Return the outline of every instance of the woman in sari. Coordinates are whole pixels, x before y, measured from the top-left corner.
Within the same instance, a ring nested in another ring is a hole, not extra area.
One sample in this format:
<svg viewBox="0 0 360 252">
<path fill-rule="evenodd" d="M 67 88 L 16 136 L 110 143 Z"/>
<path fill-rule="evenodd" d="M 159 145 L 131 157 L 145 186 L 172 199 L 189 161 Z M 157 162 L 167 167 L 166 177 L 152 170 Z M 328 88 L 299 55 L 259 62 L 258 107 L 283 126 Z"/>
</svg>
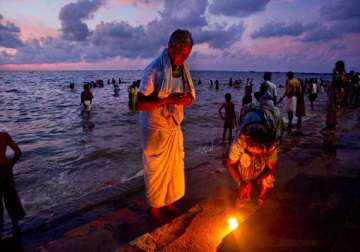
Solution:
<svg viewBox="0 0 360 252">
<path fill-rule="evenodd" d="M 348 84 L 348 78 L 345 69 L 345 65 L 343 61 L 337 61 L 334 68 L 333 73 L 332 81 L 327 91 L 328 97 L 327 105 L 326 128 L 324 129 L 331 130 L 335 130 L 337 122 L 337 113 L 339 109 L 344 103 L 345 93 L 345 89 Z"/>
</svg>

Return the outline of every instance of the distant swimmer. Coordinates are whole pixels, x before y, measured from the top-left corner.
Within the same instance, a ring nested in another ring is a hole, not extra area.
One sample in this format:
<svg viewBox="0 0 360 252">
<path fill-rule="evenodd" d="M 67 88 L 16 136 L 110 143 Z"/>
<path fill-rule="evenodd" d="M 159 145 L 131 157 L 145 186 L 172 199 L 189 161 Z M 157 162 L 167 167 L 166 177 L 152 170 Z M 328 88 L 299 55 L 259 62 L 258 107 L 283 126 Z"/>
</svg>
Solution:
<svg viewBox="0 0 360 252">
<path fill-rule="evenodd" d="M 19 237 L 21 230 L 18 221 L 22 219 L 26 215 L 22 205 L 15 187 L 14 177 L 13 173 L 13 169 L 15 164 L 19 159 L 21 155 L 21 151 L 17 144 L 13 141 L 10 135 L 6 132 L 0 132 L 0 242 L 2 238 L 2 231 L 4 222 L 3 217 L 4 210 L 3 201 L 7 210 L 13 226 L 13 234 Z M 9 146 L 15 153 L 14 157 L 10 160 L 7 159 L 6 154 L 6 150 Z"/>
<path fill-rule="evenodd" d="M 75 85 L 72 81 L 69 85 L 69 87 L 72 91 L 74 89 Z"/>
<path fill-rule="evenodd" d="M 219 90 L 219 81 L 217 80 L 215 80 L 215 89 L 218 90 Z"/>
<path fill-rule="evenodd" d="M 119 96 L 119 93 L 120 89 L 118 84 L 114 84 L 113 88 L 114 86 L 114 96 L 117 96 L 115 97 Z"/>
<path fill-rule="evenodd" d="M 229 129 L 229 133 L 228 140 L 231 145 L 232 139 L 232 131 L 235 126 L 236 115 L 235 112 L 235 106 L 233 102 L 231 102 L 231 94 L 226 92 L 225 97 L 225 103 L 222 104 L 218 111 L 221 118 L 224 122 L 223 132 L 222 141 L 223 145 L 225 143 L 226 133 Z M 223 114 L 222 110 L 225 110 L 225 114 Z"/>
<path fill-rule="evenodd" d="M 83 105 L 83 109 L 81 113 L 82 115 L 85 111 L 89 116 L 90 114 L 92 103 L 93 96 L 91 91 L 90 88 L 89 84 L 84 84 L 84 90 L 81 94 L 81 104 Z"/>
</svg>

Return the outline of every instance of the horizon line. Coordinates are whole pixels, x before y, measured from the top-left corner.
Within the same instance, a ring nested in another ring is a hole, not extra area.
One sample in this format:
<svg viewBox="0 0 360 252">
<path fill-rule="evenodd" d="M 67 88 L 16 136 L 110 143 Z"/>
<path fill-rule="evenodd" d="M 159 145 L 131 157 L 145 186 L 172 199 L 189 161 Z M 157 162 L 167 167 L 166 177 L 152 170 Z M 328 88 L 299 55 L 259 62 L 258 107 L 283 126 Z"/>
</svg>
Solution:
<svg viewBox="0 0 360 252">
<path fill-rule="evenodd" d="M 15 69 L 1 69 L 0 67 L 0 72 L 66 72 L 87 71 L 144 71 L 144 69 L 78 69 L 74 70 L 64 69 L 63 70 L 41 69 L 42 70 L 36 69 L 21 70 Z M 331 72 L 316 72 L 296 71 L 292 70 L 284 71 L 276 71 L 262 70 L 264 71 L 256 70 L 224 70 L 204 69 L 191 69 L 190 71 L 204 72 L 208 71 L 217 72 L 245 72 L 250 73 L 248 72 L 259 73 L 269 72 L 274 73 L 286 73 L 289 71 L 293 71 L 294 73 L 301 74 L 331 74 Z"/>
</svg>

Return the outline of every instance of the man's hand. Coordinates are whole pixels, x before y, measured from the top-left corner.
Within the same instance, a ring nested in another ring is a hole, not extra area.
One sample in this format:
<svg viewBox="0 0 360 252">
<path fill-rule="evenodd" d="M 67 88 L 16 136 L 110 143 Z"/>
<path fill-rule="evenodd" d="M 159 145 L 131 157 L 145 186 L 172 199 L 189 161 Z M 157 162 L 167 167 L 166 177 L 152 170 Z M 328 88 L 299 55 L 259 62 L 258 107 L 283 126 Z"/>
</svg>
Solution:
<svg viewBox="0 0 360 252">
<path fill-rule="evenodd" d="M 192 98 L 190 94 L 177 93 L 173 93 L 166 98 L 165 103 L 171 104 L 182 105 L 186 106 L 191 105 L 192 101 Z"/>
</svg>

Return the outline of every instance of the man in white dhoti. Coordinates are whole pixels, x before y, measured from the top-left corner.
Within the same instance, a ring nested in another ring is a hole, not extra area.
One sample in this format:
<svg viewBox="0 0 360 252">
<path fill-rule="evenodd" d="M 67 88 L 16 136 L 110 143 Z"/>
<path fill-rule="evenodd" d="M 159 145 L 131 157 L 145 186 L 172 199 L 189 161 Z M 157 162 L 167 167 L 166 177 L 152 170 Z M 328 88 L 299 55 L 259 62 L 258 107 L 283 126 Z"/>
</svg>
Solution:
<svg viewBox="0 0 360 252">
<path fill-rule="evenodd" d="M 195 101 L 195 91 L 190 73 L 185 61 L 190 54 L 193 44 L 192 36 L 189 31 L 179 29 L 173 32 L 169 40 L 168 48 L 164 49 L 161 55 L 145 68 L 144 73 L 139 89 L 136 105 L 136 109 L 140 111 L 140 124 L 143 153 L 144 174 L 146 190 L 146 195 L 150 206 L 149 210 L 149 214 L 156 219 L 161 219 L 160 208 L 166 207 L 170 210 L 175 210 L 173 203 L 177 201 L 184 196 L 185 190 L 184 161 L 184 156 L 183 137 L 181 128 L 181 124 L 184 115 L 183 110 L 184 106 L 189 106 Z"/>
</svg>

